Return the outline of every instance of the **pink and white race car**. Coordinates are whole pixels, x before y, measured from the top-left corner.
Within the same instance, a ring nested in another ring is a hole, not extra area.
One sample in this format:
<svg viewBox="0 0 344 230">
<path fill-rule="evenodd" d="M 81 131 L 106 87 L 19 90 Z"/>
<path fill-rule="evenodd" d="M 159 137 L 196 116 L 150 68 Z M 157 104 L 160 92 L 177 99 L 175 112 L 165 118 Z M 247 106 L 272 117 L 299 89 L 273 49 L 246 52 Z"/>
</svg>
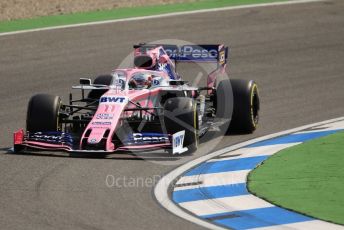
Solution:
<svg viewBox="0 0 344 230">
<path fill-rule="evenodd" d="M 258 88 L 256 82 L 237 79 L 227 79 L 217 82 L 217 76 L 225 71 L 229 49 L 223 45 L 186 45 L 182 46 L 166 45 L 138 44 L 134 46 L 134 68 L 116 69 L 109 75 L 98 76 L 92 83 L 91 79 L 81 78 L 80 85 L 71 87 L 75 89 L 80 89 L 82 93 L 81 99 L 74 100 L 71 93 L 68 105 L 62 103 L 60 97 L 44 94 L 34 95 L 28 103 L 26 131 L 22 129 L 14 133 L 14 151 L 51 150 L 61 150 L 71 152 L 87 152 L 102 154 L 112 153 L 118 151 L 141 151 L 161 149 L 172 154 L 192 153 L 197 150 L 200 138 L 210 130 L 222 130 L 226 133 L 232 130 L 249 133 L 255 130 L 258 122 L 259 102 Z M 177 74 L 175 66 L 179 62 L 213 62 L 218 67 L 208 75 L 206 87 L 195 87 L 190 85 Z"/>
</svg>

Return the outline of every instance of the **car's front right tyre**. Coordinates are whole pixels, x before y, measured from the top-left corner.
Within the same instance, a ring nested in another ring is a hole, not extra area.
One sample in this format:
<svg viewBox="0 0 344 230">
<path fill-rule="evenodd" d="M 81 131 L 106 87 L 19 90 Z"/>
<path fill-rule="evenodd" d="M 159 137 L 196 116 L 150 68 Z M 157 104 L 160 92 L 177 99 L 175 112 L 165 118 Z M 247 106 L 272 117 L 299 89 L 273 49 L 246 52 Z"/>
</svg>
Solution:
<svg viewBox="0 0 344 230">
<path fill-rule="evenodd" d="M 59 127 L 59 110 L 61 105 L 61 101 L 60 97 L 47 94 L 38 94 L 31 97 L 28 105 L 27 114 L 26 127 L 27 131 L 32 132 L 58 131 Z"/>
<path fill-rule="evenodd" d="M 181 131 L 185 130 L 184 141 L 183 146 L 189 149 L 183 154 L 189 154 L 195 152 L 198 148 L 199 141 L 198 130 L 198 120 L 197 105 L 195 101 L 191 98 L 185 97 L 177 97 L 173 98 L 167 99 L 164 105 L 164 113 L 165 111 L 164 120 L 165 126 L 167 133 L 171 134 L 171 135 Z"/>
</svg>

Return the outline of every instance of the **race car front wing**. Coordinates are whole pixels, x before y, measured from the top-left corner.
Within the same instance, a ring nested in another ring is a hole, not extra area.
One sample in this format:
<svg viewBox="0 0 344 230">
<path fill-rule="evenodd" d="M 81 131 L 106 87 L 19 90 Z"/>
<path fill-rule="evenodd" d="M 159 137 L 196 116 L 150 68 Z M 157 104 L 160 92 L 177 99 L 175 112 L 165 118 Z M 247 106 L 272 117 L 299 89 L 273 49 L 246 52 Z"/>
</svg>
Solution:
<svg viewBox="0 0 344 230">
<path fill-rule="evenodd" d="M 119 151 L 144 151 L 161 149 L 172 150 L 172 154 L 180 154 L 188 150 L 188 149 L 183 146 L 185 131 L 181 131 L 172 135 L 168 134 L 154 133 L 134 133 L 128 136 L 123 142 L 123 144 L 112 150 L 101 149 L 94 146 L 88 149 L 80 149 L 79 140 L 70 133 L 62 132 L 26 132 L 22 129 L 14 132 L 14 151 L 16 152 L 33 149 L 38 150 L 63 151 L 72 152 L 102 152 L 111 153 Z"/>
</svg>

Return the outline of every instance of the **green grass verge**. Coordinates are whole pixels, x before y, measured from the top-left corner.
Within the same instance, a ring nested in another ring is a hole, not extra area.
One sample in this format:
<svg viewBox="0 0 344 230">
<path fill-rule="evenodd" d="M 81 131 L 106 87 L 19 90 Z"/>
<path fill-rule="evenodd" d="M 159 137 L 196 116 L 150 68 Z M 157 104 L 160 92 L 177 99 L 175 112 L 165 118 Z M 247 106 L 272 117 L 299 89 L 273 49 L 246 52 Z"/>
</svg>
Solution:
<svg viewBox="0 0 344 230">
<path fill-rule="evenodd" d="M 142 7 L 120 8 L 112 10 L 99 11 L 80 13 L 61 15 L 40 17 L 29 19 L 24 19 L 0 22 L 0 33 L 22 30 L 41 28 L 47 27 L 73 24 L 118 19 L 161 14 L 167 13 L 214 8 L 230 6 L 260 3 L 274 2 L 289 1 L 287 0 L 199 0 L 193 3 L 186 3 L 159 5 Z"/>
<path fill-rule="evenodd" d="M 324 220 L 333 222 L 344 225 L 344 172 L 343 168 L 344 162 L 344 132 L 340 132 L 329 136 L 314 140 L 283 150 L 270 158 L 255 170 L 250 173 L 248 180 L 248 187 L 251 192 L 277 205 Z"/>
</svg>

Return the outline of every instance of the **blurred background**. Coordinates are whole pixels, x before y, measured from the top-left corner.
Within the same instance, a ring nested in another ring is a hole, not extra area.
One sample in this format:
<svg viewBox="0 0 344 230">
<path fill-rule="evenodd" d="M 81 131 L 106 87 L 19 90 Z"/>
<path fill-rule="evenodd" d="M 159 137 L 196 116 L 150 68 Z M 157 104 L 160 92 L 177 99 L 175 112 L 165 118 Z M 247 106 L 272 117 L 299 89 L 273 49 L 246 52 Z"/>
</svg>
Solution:
<svg viewBox="0 0 344 230">
<path fill-rule="evenodd" d="M 0 0 L 0 21 L 4 21 L 16 19 L 29 18 L 40 16 L 55 15 L 66 14 L 71 13 L 102 10 L 107 10 L 124 7 L 140 6 L 144 6 L 162 4 L 178 3 L 187 2 L 196 2 L 200 0 Z"/>
</svg>

